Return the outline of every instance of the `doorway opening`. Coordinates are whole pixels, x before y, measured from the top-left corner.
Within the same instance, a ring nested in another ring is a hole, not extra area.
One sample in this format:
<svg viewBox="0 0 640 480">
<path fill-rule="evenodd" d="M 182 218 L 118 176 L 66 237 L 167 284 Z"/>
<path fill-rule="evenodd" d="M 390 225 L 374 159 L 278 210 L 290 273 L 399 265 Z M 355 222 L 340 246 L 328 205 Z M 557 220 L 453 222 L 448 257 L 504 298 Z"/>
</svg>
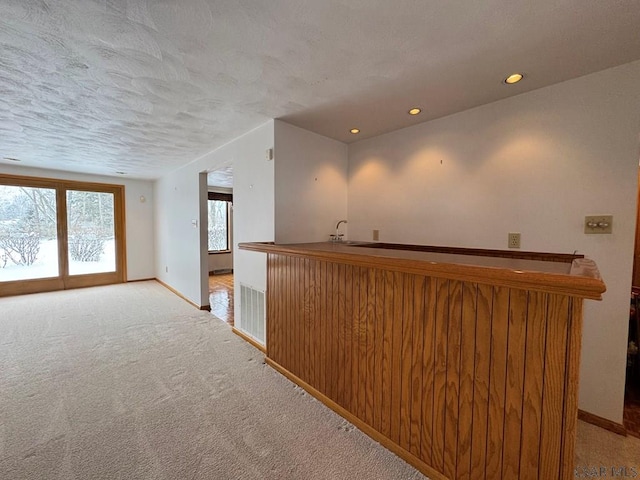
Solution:
<svg viewBox="0 0 640 480">
<path fill-rule="evenodd" d="M 638 173 L 638 194 L 636 230 L 634 253 L 632 286 L 629 321 L 629 329 L 627 349 L 627 362 L 625 388 L 625 397 L 623 415 L 623 422 L 628 434 L 640 438 L 640 331 L 640 167 Z"/>
<path fill-rule="evenodd" d="M 233 327 L 234 321 L 233 239 L 233 174 L 231 165 L 208 173 L 207 178 L 207 231 L 208 269 L 209 275 L 208 280 L 209 302 L 211 313 Z"/>
</svg>

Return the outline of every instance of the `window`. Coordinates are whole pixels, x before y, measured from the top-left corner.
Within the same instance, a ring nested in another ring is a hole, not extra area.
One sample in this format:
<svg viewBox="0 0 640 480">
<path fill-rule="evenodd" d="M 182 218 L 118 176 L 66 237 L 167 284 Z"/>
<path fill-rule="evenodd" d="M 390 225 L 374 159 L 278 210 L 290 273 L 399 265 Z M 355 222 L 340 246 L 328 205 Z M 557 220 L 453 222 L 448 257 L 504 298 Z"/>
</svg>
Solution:
<svg viewBox="0 0 640 480">
<path fill-rule="evenodd" d="M 230 250 L 229 234 L 230 226 L 229 217 L 230 219 L 230 211 L 232 204 L 232 194 L 213 192 L 208 192 L 208 248 L 209 252 L 226 252 Z"/>
</svg>

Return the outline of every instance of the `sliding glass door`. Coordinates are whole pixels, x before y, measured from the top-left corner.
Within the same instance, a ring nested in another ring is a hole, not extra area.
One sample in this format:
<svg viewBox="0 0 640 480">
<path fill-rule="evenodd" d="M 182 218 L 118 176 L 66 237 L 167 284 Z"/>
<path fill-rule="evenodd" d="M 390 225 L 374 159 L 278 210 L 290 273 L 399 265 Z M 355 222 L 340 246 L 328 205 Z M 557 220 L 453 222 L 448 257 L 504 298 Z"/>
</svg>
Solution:
<svg viewBox="0 0 640 480">
<path fill-rule="evenodd" d="M 57 224 L 56 189 L 23 186 L 0 185 L 0 282 L 58 277 L 59 271 Z"/>
<path fill-rule="evenodd" d="M 114 193 L 68 190 L 66 198 L 67 206 L 67 220 L 69 267 L 69 275 L 112 272 L 116 272 L 115 248 Z"/>
<path fill-rule="evenodd" d="M 123 282 L 125 278 L 124 265 L 124 186 L 0 175 L 0 296 Z"/>
</svg>

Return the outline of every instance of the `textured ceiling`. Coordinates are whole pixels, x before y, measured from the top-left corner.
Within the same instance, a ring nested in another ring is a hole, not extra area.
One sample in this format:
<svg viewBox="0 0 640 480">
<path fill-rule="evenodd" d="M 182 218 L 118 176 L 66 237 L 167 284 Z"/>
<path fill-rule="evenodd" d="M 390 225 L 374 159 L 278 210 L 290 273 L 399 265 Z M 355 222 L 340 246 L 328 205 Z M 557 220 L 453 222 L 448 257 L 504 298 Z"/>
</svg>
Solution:
<svg viewBox="0 0 640 480">
<path fill-rule="evenodd" d="M 0 157 L 20 157 L 23 165 L 111 175 L 120 170 L 137 178 L 156 178 L 185 164 L 272 118 L 280 119 L 346 142 L 365 138 L 640 58 L 640 6 L 637 0 L 487 0 L 480 2 L 384 0 L 0 0 Z M 501 78 L 514 71 L 525 71 L 527 79 L 516 86 L 501 85 Z M 409 117 L 405 111 L 416 103 L 425 109 L 419 117 Z M 363 132 L 355 138 L 347 131 L 357 125 Z"/>
<path fill-rule="evenodd" d="M 207 178 L 207 184 L 210 186 L 222 187 L 227 188 L 233 188 L 233 166 L 225 166 L 208 173 Z"/>
</svg>

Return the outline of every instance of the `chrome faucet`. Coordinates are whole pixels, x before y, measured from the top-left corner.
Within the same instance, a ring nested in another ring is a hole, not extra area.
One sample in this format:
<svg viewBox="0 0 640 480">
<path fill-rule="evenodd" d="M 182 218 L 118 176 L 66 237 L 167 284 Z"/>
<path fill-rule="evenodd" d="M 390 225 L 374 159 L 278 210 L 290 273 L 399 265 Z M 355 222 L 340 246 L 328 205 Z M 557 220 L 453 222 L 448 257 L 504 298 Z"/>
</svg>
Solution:
<svg viewBox="0 0 640 480">
<path fill-rule="evenodd" d="M 333 241 L 340 242 L 338 241 L 342 241 L 343 234 L 339 234 L 339 228 L 342 223 L 343 223 L 347 224 L 347 220 L 341 220 L 337 223 L 336 228 L 336 232 L 334 237 L 333 235 Z"/>
</svg>

